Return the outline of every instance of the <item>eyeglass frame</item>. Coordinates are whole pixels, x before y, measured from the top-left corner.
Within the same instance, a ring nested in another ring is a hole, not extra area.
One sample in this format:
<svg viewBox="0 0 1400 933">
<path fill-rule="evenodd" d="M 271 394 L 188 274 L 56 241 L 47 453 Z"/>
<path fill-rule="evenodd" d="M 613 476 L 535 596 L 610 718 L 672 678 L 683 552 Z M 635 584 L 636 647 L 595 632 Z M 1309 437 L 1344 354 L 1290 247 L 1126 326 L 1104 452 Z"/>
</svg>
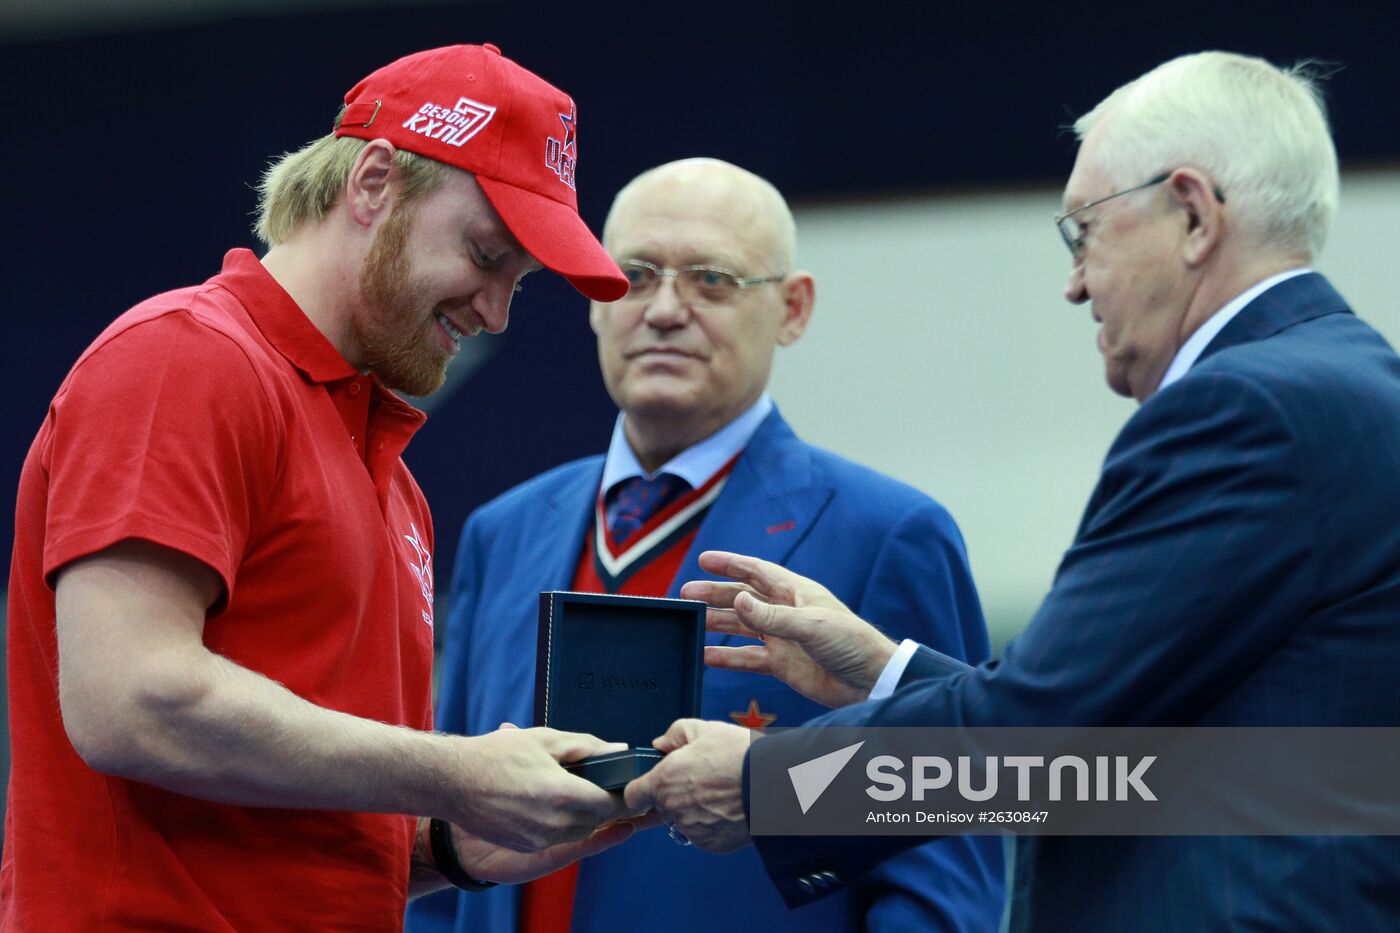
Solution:
<svg viewBox="0 0 1400 933">
<path fill-rule="evenodd" d="M 1106 202 L 1162 183 L 1168 180 L 1177 169 L 1173 169 L 1162 173 L 1143 183 L 1108 195 L 1056 215 L 1053 220 L 1064 242 L 1074 258 L 1078 259 L 1082 255 L 1085 245 L 1085 234 L 1081 231 L 1078 236 L 1072 236 L 1067 229 L 1066 223 L 1073 215 Z M 1213 186 L 1213 193 L 1219 203 L 1224 204 L 1226 200 L 1224 194 L 1218 186 Z"/>
<path fill-rule="evenodd" d="M 660 287 L 660 278 L 674 278 L 678 284 L 680 274 L 688 272 L 713 272 L 729 277 L 734 283 L 738 292 L 764 284 L 781 282 L 788 278 L 789 274 L 753 277 L 742 277 L 733 271 L 722 267 L 700 264 L 678 267 L 660 266 L 641 259 L 625 259 L 617 262 L 620 269 L 624 269 L 628 265 L 649 270 L 654 277 L 654 284 L 646 295 L 633 295 L 629 284 L 629 292 L 617 301 L 641 300 L 654 294 L 656 289 Z"/>
</svg>

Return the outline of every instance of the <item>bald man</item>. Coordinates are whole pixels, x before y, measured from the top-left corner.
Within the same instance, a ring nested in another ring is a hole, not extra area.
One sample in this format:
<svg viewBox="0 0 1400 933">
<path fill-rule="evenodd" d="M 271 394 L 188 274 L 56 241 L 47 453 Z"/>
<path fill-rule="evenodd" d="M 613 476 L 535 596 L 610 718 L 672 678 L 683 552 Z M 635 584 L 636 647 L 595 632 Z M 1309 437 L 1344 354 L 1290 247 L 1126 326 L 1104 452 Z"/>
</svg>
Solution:
<svg viewBox="0 0 1400 933">
<path fill-rule="evenodd" d="M 757 553 L 806 575 L 816 575 L 895 637 L 930 639 L 939 649 L 976 664 L 989 654 L 987 634 L 958 529 L 947 511 L 923 493 L 798 440 L 766 392 L 775 349 L 798 341 L 810 322 L 815 296 L 813 276 L 795 267 L 795 226 L 786 202 L 771 184 L 743 169 L 716 160 L 692 159 L 660 166 L 633 180 L 617 197 L 605 226 L 604 244 L 630 281 L 630 292 L 618 302 L 593 302 L 590 317 L 606 387 L 620 409 L 607 454 L 569 463 L 521 485 L 478 510 L 465 525 L 452 584 L 437 726 L 444 731 L 474 734 L 532 720 L 537 593 L 559 589 L 673 597 L 682 582 L 701 576 L 695 557 L 709 547 Z M 729 857 L 706 855 L 659 830 L 641 834 L 619 849 L 531 885 L 421 902 L 409 913 L 412 931 L 597 931 L 656 926 L 685 931 L 873 930 L 995 930 L 1002 905 L 1000 842 L 987 836 L 930 843 L 888 863 L 863 885 L 796 912 L 786 909 L 752 850 Z M 704 683 L 703 716 L 756 729 L 799 725 L 823 709 L 776 681 L 728 671 L 708 671 Z"/>
</svg>

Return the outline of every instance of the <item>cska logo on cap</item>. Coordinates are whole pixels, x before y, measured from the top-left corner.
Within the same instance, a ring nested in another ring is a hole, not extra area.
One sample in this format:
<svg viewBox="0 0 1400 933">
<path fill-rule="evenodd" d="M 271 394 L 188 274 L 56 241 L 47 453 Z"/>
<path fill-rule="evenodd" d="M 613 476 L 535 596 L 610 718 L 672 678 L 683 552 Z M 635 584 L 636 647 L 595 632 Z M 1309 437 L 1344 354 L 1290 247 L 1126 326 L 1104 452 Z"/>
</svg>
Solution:
<svg viewBox="0 0 1400 933">
<path fill-rule="evenodd" d="M 564 126 L 563 140 L 551 136 L 547 138 L 545 163 L 569 188 L 575 189 L 576 160 L 577 156 L 576 143 L 576 108 L 570 100 L 571 108 L 569 115 L 559 113 L 560 119 Z"/>
</svg>

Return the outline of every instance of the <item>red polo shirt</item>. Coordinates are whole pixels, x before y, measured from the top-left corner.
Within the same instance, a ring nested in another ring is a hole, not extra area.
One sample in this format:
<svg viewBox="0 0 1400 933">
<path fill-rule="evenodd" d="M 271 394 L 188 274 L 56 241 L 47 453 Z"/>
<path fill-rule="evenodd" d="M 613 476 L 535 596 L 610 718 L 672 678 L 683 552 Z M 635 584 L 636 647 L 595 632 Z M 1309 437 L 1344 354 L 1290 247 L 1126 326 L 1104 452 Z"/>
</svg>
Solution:
<svg viewBox="0 0 1400 933">
<path fill-rule="evenodd" d="M 399 456 L 424 416 L 349 366 L 248 250 L 233 250 L 221 273 L 202 285 L 154 297 L 120 316 L 84 353 L 60 387 L 22 469 L 9 593 L 8 650 L 12 764 L 0 881 L 0 930 L 385 930 L 399 928 L 405 903 L 413 824 L 409 816 L 237 807 L 211 803 L 95 772 L 78 757 L 64 732 L 58 704 L 53 574 L 66 563 L 129 538 L 145 539 L 190 554 L 218 572 L 227 591 L 207 619 L 203 637 L 209 649 L 267 676 L 317 705 L 392 724 L 431 729 L 432 533 L 428 507 Z"/>
</svg>

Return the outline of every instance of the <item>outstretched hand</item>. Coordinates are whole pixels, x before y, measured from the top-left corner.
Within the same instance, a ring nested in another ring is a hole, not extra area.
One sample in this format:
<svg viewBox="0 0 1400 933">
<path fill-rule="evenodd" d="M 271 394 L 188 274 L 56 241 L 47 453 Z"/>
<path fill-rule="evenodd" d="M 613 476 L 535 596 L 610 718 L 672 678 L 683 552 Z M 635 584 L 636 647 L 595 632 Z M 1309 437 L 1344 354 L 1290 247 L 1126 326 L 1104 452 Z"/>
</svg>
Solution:
<svg viewBox="0 0 1400 933">
<path fill-rule="evenodd" d="M 743 760 L 751 741 L 751 732 L 733 724 L 684 719 L 674 722 L 667 732 L 654 741 L 654 747 L 667 754 L 650 771 L 626 785 L 625 800 L 635 810 L 651 810 L 695 846 L 716 853 L 727 853 L 751 844 L 743 803 Z"/>
<path fill-rule="evenodd" d="M 588 842 L 605 823 L 631 816 L 619 794 L 611 793 L 564 770 L 561 764 L 625 749 L 625 744 L 605 742 L 592 736 L 543 728 L 518 729 L 506 723 L 496 732 L 458 740 L 463 779 L 455 812 L 442 816 L 483 841 L 519 852 L 531 852 L 567 843 Z"/>
<path fill-rule="evenodd" d="M 474 879 L 506 883 L 523 883 L 553 872 L 578 860 L 598 853 L 627 840 L 637 830 L 660 825 L 660 818 L 650 814 L 642 819 L 606 824 L 583 839 L 553 846 L 530 853 L 522 853 L 487 842 L 454 826 L 452 830 L 454 846 L 461 864 Z"/>
<path fill-rule="evenodd" d="M 868 623 L 861 619 L 821 585 L 772 562 L 722 551 L 706 551 L 699 556 L 700 566 L 708 572 L 729 578 L 737 582 L 691 581 L 681 588 L 680 596 L 708 603 L 707 630 L 761 639 L 764 645 L 705 647 L 705 662 L 712 667 L 773 675 L 812 700 L 832 708 L 866 700 L 897 645 Z"/>
</svg>

